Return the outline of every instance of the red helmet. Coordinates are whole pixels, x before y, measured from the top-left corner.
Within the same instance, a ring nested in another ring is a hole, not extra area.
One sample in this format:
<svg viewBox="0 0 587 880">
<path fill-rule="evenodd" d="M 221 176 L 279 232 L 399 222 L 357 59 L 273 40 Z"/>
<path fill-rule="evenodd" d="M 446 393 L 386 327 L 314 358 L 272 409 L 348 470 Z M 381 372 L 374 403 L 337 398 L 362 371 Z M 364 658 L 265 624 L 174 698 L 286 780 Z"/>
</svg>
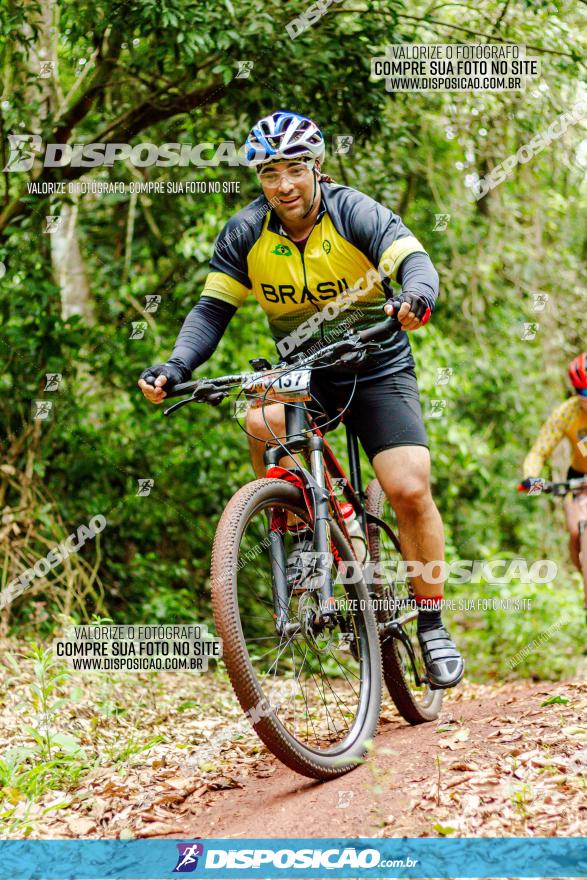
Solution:
<svg viewBox="0 0 587 880">
<path fill-rule="evenodd" d="M 578 392 L 587 390 L 587 355 L 584 351 L 574 359 L 569 366 L 569 377 L 574 387 Z"/>
</svg>

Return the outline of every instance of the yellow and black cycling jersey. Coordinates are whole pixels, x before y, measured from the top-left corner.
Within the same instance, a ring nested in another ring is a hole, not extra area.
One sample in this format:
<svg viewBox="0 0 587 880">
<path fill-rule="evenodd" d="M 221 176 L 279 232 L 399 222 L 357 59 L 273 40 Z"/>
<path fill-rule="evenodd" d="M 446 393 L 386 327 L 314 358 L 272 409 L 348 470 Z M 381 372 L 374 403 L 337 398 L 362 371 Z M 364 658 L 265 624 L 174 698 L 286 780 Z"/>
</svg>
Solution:
<svg viewBox="0 0 587 880">
<path fill-rule="evenodd" d="M 581 407 L 581 399 L 577 394 L 565 401 L 553 411 L 541 428 L 535 442 L 523 463 L 523 478 L 539 476 L 545 462 L 550 456 L 561 440 L 565 438 L 569 440 L 571 447 L 571 468 L 580 473 L 587 474 L 587 412 Z"/>
<path fill-rule="evenodd" d="M 384 319 L 383 304 L 392 294 L 389 279 L 395 281 L 402 262 L 411 254 L 426 254 L 425 248 L 404 224 L 399 216 L 366 195 L 350 187 L 321 182 L 321 205 L 315 225 L 302 247 L 298 247 L 281 226 L 280 220 L 263 195 L 232 217 L 217 238 L 202 296 L 214 298 L 239 308 L 249 295 L 255 298 L 267 315 L 270 331 L 277 342 L 333 302 L 338 308 L 328 310 L 329 319 L 320 322 L 305 338 L 311 340 L 330 338 L 340 325 L 363 329 Z M 395 332 L 382 346 L 381 353 L 387 364 L 399 365 L 411 362 L 410 347 L 406 332 Z M 431 284 L 424 284 L 424 298 L 432 310 L 438 291 L 438 277 L 426 255 L 432 278 Z"/>
</svg>

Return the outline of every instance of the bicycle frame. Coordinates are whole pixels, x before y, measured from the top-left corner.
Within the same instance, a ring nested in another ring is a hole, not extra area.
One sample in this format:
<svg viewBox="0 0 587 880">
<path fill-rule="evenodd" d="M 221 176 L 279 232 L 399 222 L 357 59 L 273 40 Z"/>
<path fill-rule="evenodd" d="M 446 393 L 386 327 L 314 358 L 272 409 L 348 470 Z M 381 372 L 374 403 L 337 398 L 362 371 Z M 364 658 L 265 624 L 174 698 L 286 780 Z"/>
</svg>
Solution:
<svg viewBox="0 0 587 880">
<path fill-rule="evenodd" d="M 320 585 L 320 623 L 326 624 L 335 616 L 335 610 L 329 611 L 333 601 L 333 585 L 331 571 L 332 548 L 329 521 L 331 513 L 352 549 L 352 543 L 341 508 L 341 504 L 334 491 L 335 480 L 341 480 L 343 498 L 352 505 L 368 539 L 368 523 L 375 523 L 386 532 L 400 553 L 399 539 L 388 525 L 366 509 L 366 497 L 363 491 L 358 441 L 356 434 L 346 425 L 350 480 L 303 403 L 285 403 L 286 438 L 279 445 L 269 442 L 264 456 L 268 477 L 278 477 L 295 483 L 301 488 L 314 529 L 314 546 L 316 565 L 314 572 Z M 293 625 L 287 623 L 288 589 L 286 575 L 286 563 L 283 543 L 278 533 L 286 524 L 279 522 L 272 524 L 270 532 L 275 616 L 278 631 L 288 633 Z M 279 467 L 279 461 L 290 453 L 302 453 L 308 467 L 289 469 Z"/>
<path fill-rule="evenodd" d="M 577 522 L 578 529 L 579 559 L 581 567 L 581 572 L 583 580 L 585 607 L 587 611 L 587 519 L 582 518 Z M 575 494 L 573 501 L 577 501 L 583 497 L 584 500 L 586 492 Z"/>
<path fill-rule="evenodd" d="M 352 505 L 368 537 L 367 523 L 377 523 L 389 536 L 399 552 L 399 541 L 386 523 L 367 511 L 362 488 L 357 437 L 347 428 L 348 449 L 352 482 L 347 482 L 344 472 L 308 411 L 298 388 L 285 391 L 288 398 L 285 402 L 286 436 L 284 442 L 277 438 L 267 443 L 264 459 L 268 476 L 286 479 L 297 484 L 302 491 L 314 531 L 315 566 L 313 571 L 320 580 L 320 612 L 316 615 L 320 624 L 335 620 L 331 566 L 330 507 L 333 516 L 352 548 L 352 542 L 333 489 L 332 476 L 343 479 L 343 495 Z M 357 354 L 361 357 L 367 349 L 400 327 L 396 317 L 391 317 L 378 324 L 350 335 L 327 346 L 315 357 L 303 358 L 286 371 L 311 369 L 317 359 L 345 358 L 348 365 Z M 287 529 L 287 517 L 285 522 L 271 522 L 269 532 L 272 569 L 273 596 L 277 629 L 281 633 L 290 633 L 298 624 L 287 621 L 288 594 L 285 552 L 282 536 Z M 168 393 L 171 398 L 192 392 L 190 396 L 163 411 L 166 416 L 191 402 L 207 402 L 217 406 L 228 394 L 227 387 L 257 380 L 258 376 L 239 374 L 178 384 Z M 307 466 L 288 470 L 277 467 L 282 457 L 301 452 Z M 272 367 L 263 359 L 252 359 L 251 365 L 262 372 Z M 392 300 L 396 312 L 401 306 L 400 300 Z M 301 401 L 295 406 L 293 400 Z"/>
<path fill-rule="evenodd" d="M 564 498 L 571 494 L 573 503 L 583 499 L 587 493 L 587 477 L 575 478 L 559 482 L 537 481 L 538 491 L 534 491 L 535 486 L 523 483 L 518 484 L 518 491 L 527 491 L 531 495 L 541 494 L 542 491 L 555 497 Z M 584 584 L 585 602 L 585 609 L 587 609 L 587 520 L 583 518 L 578 521 L 579 553 L 580 566 Z"/>
</svg>

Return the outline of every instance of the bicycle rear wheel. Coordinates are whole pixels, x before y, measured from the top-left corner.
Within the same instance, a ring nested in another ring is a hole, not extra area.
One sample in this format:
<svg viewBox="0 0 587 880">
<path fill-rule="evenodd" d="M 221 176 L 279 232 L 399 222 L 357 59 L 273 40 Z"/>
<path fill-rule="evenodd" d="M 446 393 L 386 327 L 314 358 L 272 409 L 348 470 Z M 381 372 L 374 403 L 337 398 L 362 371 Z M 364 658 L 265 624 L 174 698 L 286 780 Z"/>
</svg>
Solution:
<svg viewBox="0 0 587 880">
<path fill-rule="evenodd" d="M 289 629 L 280 635 L 277 629 L 273 590 L 272 564 L 288 557 L 295 539 L 285 527 L 288 512 L 310 523 L 300 488 L 282 480 L 262 479 L 247 484 L 232 497 L 219 522 L 212 555 L 212 603 L 217 630 L 223 641 L 224 660 L 237 698 L 261 740 L 284 764 L 302 774 L 317 779 L 332 778 L 352 770 L 363 759 L 378 723 L 381 694 L 381 658 L 377 628 L 364 582 L 342 583 L 351 577 L 334 580 L 334 596 L 338 609 L 332 629 L 317 626 L 314 619 L 319 606 L 318 594 L 302 581 L 290 590 L 284 610 Z M 346 561 L 353 561 L 352 552 L 336 523 L 331 522 L 333 576 Z"/>
<path fill-rule="evenodd" d="M 584 601 L 584 609 L 587 613 L 587 521 L 581 520 L 579 523 L 579 555 L 581 566 L 581 571 L 583 579 Z"/>
<path fill-rule="evenodd" d="M 437 719 L 441 709 L 443 696 L 442 691 L 430 689 L 427 683 L 425 666 L 417 635 L 417 611 L 414 616 L 402 624 L 402 629 L 409 643 L 409 647 L 398 637 L 383 638 L 382 653 L 383 674 L 387 689 L 401 715 L 412 725 Z M 388 622 L 392 617 L 400 617 L 410 613 L 413 597 L 408 579 L 403 583 L 393 574 L 401 557 L 391 538 L 381 526 L 372 523 L 368 525 L 370 558 L 372 563 L 380 565 L 374 573 L 376 582 L 372 588 L 380 600 L 387 600 L 396 610 L 379 610 L 377 616 L 380 623 Z M 374 478 L 367 487 L 367 509 L 385 523 L 397 535 L 398 530 L 395 515 L 378 481 Z"/>
</svg>

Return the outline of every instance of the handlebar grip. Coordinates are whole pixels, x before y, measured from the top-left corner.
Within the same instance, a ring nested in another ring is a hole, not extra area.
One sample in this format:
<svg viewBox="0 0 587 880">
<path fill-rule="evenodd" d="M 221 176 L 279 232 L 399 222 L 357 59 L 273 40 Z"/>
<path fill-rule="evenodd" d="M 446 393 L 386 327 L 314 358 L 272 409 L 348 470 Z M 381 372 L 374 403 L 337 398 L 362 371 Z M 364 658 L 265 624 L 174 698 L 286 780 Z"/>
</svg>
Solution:
<svg viewBox="0 0 587 880">
<path fill-rule="evenodd" d="M 183 396 L 190 395 L 198 385 L 198 381 L 193 381 L 181 383 L 174 386 L 170 391 L 166 391 L 166 398 L 164 399 Z M 162 390 L 165 390 L 164 385 Z"/>
<path fill-rule="evenodd" d="M 389 317 L 385 320 L 367 329 L 357 332 L 362 343 L 366 343 L 387 337 L 394 332 L 401 329 L 401 325 L 396 316 L 398 311 L 401 306 L 401 301 L 398 299 L 393 299 L 391 303 L 394 309 L 394 315 Z"/>
<path fill-rule="evenodd" d="M 389 317 L 384 321 L 364 330 L 358 332 L 358 337 L 362 343 L 367 343 L 388 337 L 389 335 L 401 326 L 395 317 Z"/>
</svg>

